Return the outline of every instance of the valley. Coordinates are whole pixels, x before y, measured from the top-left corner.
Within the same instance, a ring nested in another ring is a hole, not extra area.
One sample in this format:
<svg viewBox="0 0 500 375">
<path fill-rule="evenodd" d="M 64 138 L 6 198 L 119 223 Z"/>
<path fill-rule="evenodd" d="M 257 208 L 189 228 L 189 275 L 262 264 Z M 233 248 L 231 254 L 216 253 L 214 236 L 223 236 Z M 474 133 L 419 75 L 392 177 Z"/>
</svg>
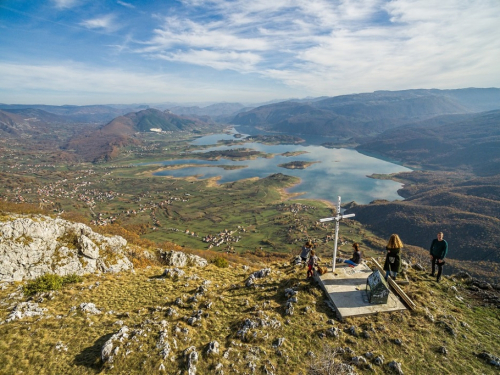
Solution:
<svg viewBox="0 0 500 375">
<path fill-rule="evenodd" d="M 181 167 L 175 164 L 162 166 L 163 161 L 183 162 L 187 157 L 194 162 L 183 167 L 209 167 L 213 170 L 244 170 L 250 162 L 276 157 L 275 151 L 258 151 L 244 144 L 282 145 L 293 144 L 305 145 L 302 151 L 283 149 L 281 158 L 303 155 L 310 158 L 307 137 L 297 133 L 298 128 L 286 127 L 290 133 L 261 133 L 244 139 L 236 133 L 208 144 L 196 144 L 195 140 L 204 135 L 222 133 L 228 124 L 214 122 L 198 108 L 194 118 L 148 108 L 116 117 L 105 124 L 91 123 L 82 108 L 60 110 L 48 107 L 11 109 L 3 107 L 0 173 L 4 182 L 0 188 L 1 204 L 28 203 L 47 213 L 70 215 L 85 223 L 103 227 L 120 227 L 154 243 L 169 241 L 195 249 L 207 249 L 211 245 L 202 238 L 231 232 L 231 241 L 220 243 L 214 250 L 229 253 L 294 254 L 305 240 L 313 239 L 324 257 L 331 252 L 331 227 L 319 225 L 317 219 L 332 215 L 331 204 L 322 200 L 300 199 L 293 193 L 283 190 L 299 183 L 298 177 L 277 171 L 264 178 L 243 178 L 224 183 L 217 179 L 218 172 L 207 178 L 158 176 L 158 171 Z M 395 232 L 401 235 L 410 252 L 423 256 L 436 231 L 444 231 L 450 246 L 449 262 L 450 269 L 465 269 L 476 276 L 498 283 L 499 250 L 500 236 L 497 232 L 499 222 L 498 167 L 498 111 L 476 113 L 480 101 L 474 101 L 475 90 L 409 90 L 405 92 L 384 92 L 323 99 L 319 101 L 273 104 L 241 112 L 233 119 L 235 123 L 252 113 L 267 114 L 267 121 L 304 114 L 304 105 L 333 110 L 338 116 L 351 116 L 350 142 L 360 152 L 400 162 L 417 170 L 397 173 L 371 175 L 380 181 L 389 180 L 403 184 L 398 194 L 405 199 L 390 200 L 376 199 L 369 204 L 343 200 L 349 213 L 356 213 L 356 220 L 343 222 L 345 242 L 361 241 L 368 253 L 376 253 L 384 249 L 383 240 Z M 480 109 L 492 109 L 498 101 L 498 90 L 480 91 L 489 98 Z M 390 130 L 370 125 L 370 133 L 361 129 L 384 118 L 391 123 Z M 230 111 L 239 106 L 220 106 L 216 116 L 231 117 Z M 319 123 L 308 123 L 312 134 L 327 134 Z M 101 116 L 114 116 L 119 108 L 104 108 L 96 112 Z M 304 159 L 300 161 L 310 169 L 327 163 L 308 164 L 321 159 Z M 288 160 L 284 164 L 292 174 L 298 162 Z M 327 141 L 326 145 L 335 151 L 335 142 Z M 227 148 L 213 148 L 215 142 Z M 254 126 L 265 127 L 262 121 Z M 426 147 L 437 150 L 431 154 Z M 150 127 L 160 132 L 149 132 Z"/>
</svg>

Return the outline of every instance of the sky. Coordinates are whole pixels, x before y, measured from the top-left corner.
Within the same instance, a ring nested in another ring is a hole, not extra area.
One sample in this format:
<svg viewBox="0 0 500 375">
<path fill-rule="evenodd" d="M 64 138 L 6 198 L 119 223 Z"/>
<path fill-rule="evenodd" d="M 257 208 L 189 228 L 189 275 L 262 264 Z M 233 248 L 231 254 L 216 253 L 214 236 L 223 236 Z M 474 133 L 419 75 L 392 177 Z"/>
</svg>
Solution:
<svg viewBox="0 0 500 375">
<path fill-rule="evenodd" d="M 156 103 L 210 103 L 219 102 L 262 103 L 270 100 L 340 95 L 365 92 L 422 88 L 450 89 L 472 87 L 500 87 L 500 0 L 194 0 L 126 0 L 0 0 L 0 103 L 65 105 Z"/>
</svg>

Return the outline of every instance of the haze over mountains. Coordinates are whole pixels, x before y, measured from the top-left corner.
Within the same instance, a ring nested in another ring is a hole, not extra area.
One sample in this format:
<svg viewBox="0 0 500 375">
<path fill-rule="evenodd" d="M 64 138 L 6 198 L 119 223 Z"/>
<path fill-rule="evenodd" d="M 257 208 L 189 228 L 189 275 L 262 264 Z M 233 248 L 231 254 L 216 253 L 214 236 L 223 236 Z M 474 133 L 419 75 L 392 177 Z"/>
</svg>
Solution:
<svg viewBox="0 0 500 375">
<path fill-rule="evenodd" d="M 291 101 L 263 106 L 236 115 L 233 120 L 234 124 L 256 126 L 269 131 L 285 132 L 293 134 L 312 134 L 333 136 L 342 139 L 353 137 L 359 137 L 372 136 L 389 129 L 442 115 L 471 113 L 500 108 L 500 89 L 464 89 L 462 90 L 417 90 L 395 91 L 379 91 L 372 93 L 339 96 L 315 101 L 297 103 Z"/>
<path fill-rule="evenodd" d="M 463 115 L 447 115 L 436 117 L 432 119 L 386 131 L 358 147 L 360 151 L 383 154 L 397 160 L 403 160 L 407 163 L 415 166 L 435 169 L 458 170 L 469 170 L 480 176 L 497 175 L 500 170 L 500 110 Z"/>
</svg>

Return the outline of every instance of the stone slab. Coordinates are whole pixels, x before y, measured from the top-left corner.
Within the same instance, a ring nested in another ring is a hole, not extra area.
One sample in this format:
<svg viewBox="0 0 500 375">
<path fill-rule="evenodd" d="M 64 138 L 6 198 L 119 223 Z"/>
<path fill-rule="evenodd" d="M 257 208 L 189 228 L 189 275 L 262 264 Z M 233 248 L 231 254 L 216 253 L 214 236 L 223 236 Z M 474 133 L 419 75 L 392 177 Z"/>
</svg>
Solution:
<svg viewBox="0 0 500 375">
<path fill-rule="evenodd" d="M 346 263 L 336 264 L 335 272 L 332 272 L 331 266 L 326 273 L 322 275 L 315 273 L 314 277 L 325 292 L 335 308 L 338 318 L 343 319 L 349 317 L 362 316 L 385 312 L 391 312 L 395 311 L 406 310 L 405 306 L 395 294 L 391 291 L 389 295 L 387 304 L 381 304 L 377 305 L 369 303 L 366 291 L 366 282 L 368 277 L 373 271 L 365 264 L 361 264 L 353 268 L 349 267 Z"/>
</svg>

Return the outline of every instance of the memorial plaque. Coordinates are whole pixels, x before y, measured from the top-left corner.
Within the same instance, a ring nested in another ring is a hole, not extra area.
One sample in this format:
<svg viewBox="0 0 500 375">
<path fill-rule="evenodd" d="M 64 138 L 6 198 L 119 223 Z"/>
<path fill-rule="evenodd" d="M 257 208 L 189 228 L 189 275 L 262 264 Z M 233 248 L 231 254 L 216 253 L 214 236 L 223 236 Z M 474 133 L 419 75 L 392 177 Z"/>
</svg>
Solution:
<svg viewBox="0 0 500 375">
<path fill-rule="evenodd" d="M 374 304 L 387 304 L 388 298 L 390 292 L 389 287 L 385 279 L 377 269 L 372 274 L 368 276 L 366 286 L 366 291 L 368 298 L 369 303 Z"/>
</svg>

